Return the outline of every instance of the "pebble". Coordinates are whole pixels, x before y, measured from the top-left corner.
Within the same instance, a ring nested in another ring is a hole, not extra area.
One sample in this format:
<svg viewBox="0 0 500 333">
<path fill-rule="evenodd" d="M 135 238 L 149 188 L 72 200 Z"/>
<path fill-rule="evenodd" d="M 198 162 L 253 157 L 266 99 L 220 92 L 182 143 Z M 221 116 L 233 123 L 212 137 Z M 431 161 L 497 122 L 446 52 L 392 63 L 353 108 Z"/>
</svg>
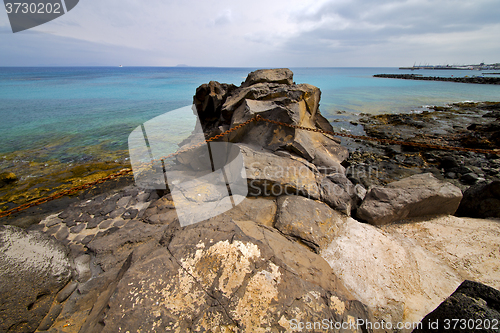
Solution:
<svg viewBox="0 0 500 333">
<path fill-rule="evenodd" d="M 101 222 L 105 220 L 105 217 L 101 216 L 97 216 L 93 218 L 92 219 L 91 221 L 87 223 L 87 229 L 92 229 L 97 227 Z"/>
<path fill-rule="evenodd" d="M 81 214 L 76 220 L 78 222 L 90 222 L 92 218 L 88 213 L 85 212 Z"/>
<path fill-rule="evenodd" d="M 85 223 L 82 223 L 78 224 L 78 225 L 71 228 L 70 229 L 70 233 L 78 233 L 85 229 L 86 228 L 86 224 Z"/>
<path fill-rule="evenodd" d="M 82 244 L 86 245 L 92 241 L 94 237 L 94 235 L 89 235 L 85 237 L 81 240 L 81 242 Z"/>
<path fill-rule="evenodd" d="M 69 228 L 73 227 L 77 225 L 77 222 L 76 221 L 71 219 L 68 219 L 63 221 L 66 225 Z"/>
<path fill-rule="evenodd" d="M 107 202 L 101 209 L 100 214 L 103 215 L 103 216 L 108 214 L 115 210 L 116 206 L 116 203 L 112 201 L 111 202 Z"/>
<path fill-rule="evenodd" d="M 54 225 L 49 228 L 48 229 L 46 232 L 49 236 L 50 235 L 57 233 L 60 228 L 61 225 L 59 224 L 56 225 Z"/>
<path fill-rule="evenodd" d="M 125 196 L 118 200 L 116 204 L 118 208 L 119 207 L 122 208 L 126 207 L 132 198 L 132 196 Z"/>
<path fill-rule="evenodd" d="M 465 174 L 460 177 L 460 181 L 461 181 L 466 184 L 472 185 L 478 182 L 480 178 L 477 174 L 473 173 L 468 173 L 466 174 Z"/>
<path fill-rule="evenodd" d="M 126 210 L 124 207 L 121 207 L 117 209 L 109 214 L 109 217 L 113 219 L 114 218 L 121 216 Z"/>
<path fill-rule="evenodd" d="M 150 192 L 147 192 L 143 193 L 137 196 L 137 201 L 140 202 L 146 202 L 149 197 L 150 197 L 151 193 Z"/>
<path fill-rule="evenodd" d="M 60 223 L 63 221 L 61 219 L 57 217 L 53 217 L 48 220 L 47 221 L 45 225 L 47 226 L 45 227 L 50 227 Z"/>
<path fill-rule="evenodd" d="M 446 178 L 452 179 L 456 179 L 457 177 L 456 173 L 452 172 L 446 172 L 445 175 Z"/>
<path fill-rule="evenodd" d="M 115 227 L 121 227 L 125 225 L 128 222 L 122 219 L 118 219 L 120 220 L 116 220 L 113 225 Z"/>
<path fill-rule="evenodd" d="M 138 210 L 136 209 L 130 209 L 128 210 L 121 216 L 125 219 L 132 219 L 136 217 L 138 213 Z"/>
<path fill-rule="evenodd" d="M 74 281 L 73 281 L 69 283 L 58 293 L 56 298 L 57 302 L 61 303 L 63 302 L 71 295 L 78 285 L 78 283 Z"/>
<path fill-rule="evenodd" d="M 65 239 L 69 236 L 69 229 L 67 227 L 63 226 L 62 226 L 59 231 L 55 234 L 56 239 L 60 241 L 64 240 Z"/>
<path fill-rule="evenodd" d="M 62 304 L 56 303 L 50 308 L 49 312 L 42 321 L 39 326 L 38 325 L 37 331 L 45 331 L 49 329 L 52 325 L 61 312 L 63 307 Z"/>
<path fill-rule="evenodd" d="M 100 223 L 99 228 L 100 229 L 107 229 L 113 222 L 113 220 L 109 219 L 107 220 L 106 220 Z"/>
</svg>

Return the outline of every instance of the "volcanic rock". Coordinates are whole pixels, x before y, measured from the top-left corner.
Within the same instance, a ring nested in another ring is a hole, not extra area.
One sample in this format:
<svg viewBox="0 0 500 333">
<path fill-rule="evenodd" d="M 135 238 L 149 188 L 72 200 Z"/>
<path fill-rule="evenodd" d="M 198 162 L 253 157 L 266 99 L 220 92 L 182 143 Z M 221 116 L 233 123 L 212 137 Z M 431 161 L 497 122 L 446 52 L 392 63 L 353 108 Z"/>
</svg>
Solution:
<svg viewBox="0 0 500 333">
<path fill-rule="evenodd" d="M 500 291 L 478 282 L 466 280 L 457 288 L 458 289 L 434 310 L 423 318 L 421 327 L 414 330 L 415 333 L 420 332 L 451 331 L 449 332 L 498 332 L 498 324 L 494 324 L 500 322 Z"/>
<path fill-rule="evenodd" d="M 357 211 L 357 217 L 362 220 L 375 225 L 381 225 L 397 221 L 406 218 L 430 215 L 449 214 L 454 214 L 458 207 L 462 198 L 462 193 L 459 188 L 447 182 L 440 181 L 429 173 L 416 175 L 389 184 L 385 187 L 374 187 L 370 189 L 361 205 Z"/>
<path fill-rule="evenodd" d="M 482 182 L 468 188 L 463 194 L 463 198 L 455 215 L 461 216 L 480 217 L 500 217 L 500 181 L 494 181 L 488 183 Z"/>
</svg>

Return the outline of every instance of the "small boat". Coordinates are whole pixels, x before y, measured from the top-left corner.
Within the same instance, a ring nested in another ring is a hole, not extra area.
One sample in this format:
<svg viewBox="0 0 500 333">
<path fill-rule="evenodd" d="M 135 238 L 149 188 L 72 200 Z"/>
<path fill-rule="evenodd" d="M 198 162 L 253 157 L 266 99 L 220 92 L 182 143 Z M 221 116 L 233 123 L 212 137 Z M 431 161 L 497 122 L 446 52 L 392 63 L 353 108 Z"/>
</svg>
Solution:
<svg viewBox="0 0 500 333">
<path fill-rule="evenodd" d="M 121 65 L 119 65 L 119 67 L 124 67 Z"/>
</svg>

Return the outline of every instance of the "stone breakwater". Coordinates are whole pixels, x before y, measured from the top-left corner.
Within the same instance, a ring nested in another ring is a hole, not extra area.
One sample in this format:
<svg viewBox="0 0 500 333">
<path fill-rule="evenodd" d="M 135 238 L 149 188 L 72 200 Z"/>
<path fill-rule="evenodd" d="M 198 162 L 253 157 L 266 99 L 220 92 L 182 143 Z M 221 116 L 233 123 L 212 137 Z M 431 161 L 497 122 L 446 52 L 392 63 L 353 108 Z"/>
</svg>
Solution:
<svg viewBox="0 0 500 333">
<path fill-rule="evenodd" d="M 500 84 L 500 77 L 479 77 L 475 76 L 471 77 L 448 77 L 424 76 L 416 74 L 377 74 L 373 77 L 386 78 L 402 79 L 413 80 L 440 81 L 455 82 L 465 83 L 486 84 L 496 84 L 494 85 Z"/>
<path fill-rule="evenodd" d="M 0 228 L 0 265 L 10 275 L 0 280 L 0 292 L 10 294 L 0 302 L 0 331 L 17 332 L 45 331 L 56 332 L 184 332 L 188 331 L 233 332 L 293 332 L 295 323 L 344 323 L 353 332 L 382 332 L 380 323 L 418 322 L 445 300 L 466 278 L 500 289 L 500 226 L 497 221 L 451 216 L 461 206 L 462 190 L 439 175 L 424 169 L 376 184 L 351 167 L 358 164 L 337 139 L 326 135 L 301 131 L 267 123 L 254 123 L 225 139 L 238 146 L 245 161 L 249 196 L 233 209 L 204 221 L 183 228 L 179 224 L 175 203 L 169 191 L 144 190 L 132 185 L 96 196 L 81 198 L 25 230 L 12 226 Z M 253 71 L 240 87 L 213 82 L 199 86 L 194 99 L 205 134 L 210 137 L 257 115 L 295 125 L 333 130 L 319 110 L 320 90 L 312 85 L 293 84 L 293 73 L 286 69 Z M 488 297 L 481 286 L 466 294 L 492 314 L 496 305 L 479 301 Z M 228 199 L 217 194 L 212 187 L 195 184 L 201 197 L 210 198 L 215 205 Z M 195 151 L 183 156 L 176 162 L 193 168 L 191 175 L 201 171 Z M 494 180 L 487 191 L 481 191 L 488 202 L 497 194 Z M 323 327 L 312 326 L 306 331 L 321 332 Z M 198 195 L 187 199 L 196 207 Z M 25 251 L 11 242 L 21 240 Z M 23 288 L 14 288 L 21 281 Z M 49 259 L 50 265 L 40 264 Z"/>
</svg>

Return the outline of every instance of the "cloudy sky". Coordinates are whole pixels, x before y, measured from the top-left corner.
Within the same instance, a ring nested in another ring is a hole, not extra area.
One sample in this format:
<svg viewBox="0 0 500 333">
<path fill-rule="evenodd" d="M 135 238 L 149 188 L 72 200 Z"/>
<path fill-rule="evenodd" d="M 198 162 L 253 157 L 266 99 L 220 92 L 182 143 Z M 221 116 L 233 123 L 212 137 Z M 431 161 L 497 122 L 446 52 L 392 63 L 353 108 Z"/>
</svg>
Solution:
<svg viewBox="0 0 500 333">
<path fill-rule="evenodd" d="M 74 9 L 56 20 L 26 31 L 13 34 L 5 11 L 0 11 L 0 66 L 78 65 L 171 66 L 182 64 L 193 66 L 247 67 L 382 66 L 410 66 L 416 63 L 443 64 L 500 63 L 500 0 L 251 0 L 202 0 L 81 0 Z"/>
</svg>

